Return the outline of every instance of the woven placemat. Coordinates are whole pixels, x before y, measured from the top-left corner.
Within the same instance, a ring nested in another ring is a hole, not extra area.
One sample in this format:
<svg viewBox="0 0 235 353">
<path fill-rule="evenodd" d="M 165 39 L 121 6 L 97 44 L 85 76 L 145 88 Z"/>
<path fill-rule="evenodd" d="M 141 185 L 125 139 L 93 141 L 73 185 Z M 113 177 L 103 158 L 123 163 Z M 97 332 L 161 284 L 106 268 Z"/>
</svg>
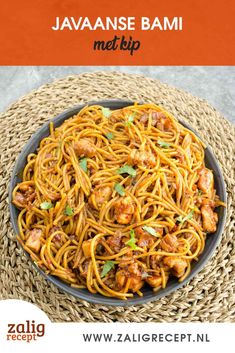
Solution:
<svg viewBox="0 0 235 353">
<path fill-rule="evenodd" d="M 85 321 L 92 322 L 99 321 L 110 322 L 114 321 L 127 322 L 174 322 L 178 321 L 185 322 L 235 322 L 235 304 L 234 291 L 235 275 L 234 266 L 235 262 L 234 205 L 234 154 L 235 128 L 205 101 L 155 80 L 138 75 L 133 75 L 115 72 L 97 72 L 67 77 L 45 85 L 23 97 L 6 111 L 0 115 L 0 151 L 0 171 L 1 175 L 0 188 L 0 231 L 1 235 L 0 252 L 0 299 L 14 298 L 31 302 L 39 306 L 48 316 L 53 321 L 59 322 L 68 321 Z M 222 167 L 227 186 L 228 198 L 228 208 L 226 226 L 221 242 L 214 256 L 203 270 L 183 288 L 160 300 L 143 305 L 125 308 L 96 305 L 78 300 L 71 296 L 61 292 L 53 285 L 49 283 L 36 272 L 27 258 L 17 244 L 10 222 L 7 197 L 9 181 L 16 158 L 24 145 L 33 133 L 48 119 L 77 104 L 105 98 L 128 99 L 136 101 L 152 102 L 162 105 L 177 117 L 191 124 L 192 126 L 212 148 Z"/>
</svg>

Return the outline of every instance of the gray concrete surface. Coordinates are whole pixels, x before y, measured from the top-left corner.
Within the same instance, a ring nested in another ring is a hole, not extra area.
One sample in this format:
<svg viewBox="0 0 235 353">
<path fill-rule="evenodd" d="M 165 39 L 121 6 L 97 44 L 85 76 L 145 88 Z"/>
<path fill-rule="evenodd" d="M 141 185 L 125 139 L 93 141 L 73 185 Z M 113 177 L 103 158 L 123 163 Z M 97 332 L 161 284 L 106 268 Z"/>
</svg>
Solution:
<svg viewBox="0 0 235 353">
<path fill-rule="evenodd" d="M 147 76 L 161 80 L 163 82 L 185 90 L 196 96 L 203 98 L 207 100 L 229 120 L 235 124 L 235 66 L 229 67 L 215 67 L 193 66 L 189 67 L 171 66 L 150 66 L 146 67 L 142 66 L 124 67 L 115 66 L 95 67 L 83 67 L 79 66 L 65 67 L 58 66 L 52 67 L 8 67 L 0 67 L 0 111 L 4 110 L 13 102 L 33 89 L 38 87 L 43 84 L 68 75 L 102 70 L 109 71 L 119 71 L 131 73 L 143 74 Z"/>
</svg>

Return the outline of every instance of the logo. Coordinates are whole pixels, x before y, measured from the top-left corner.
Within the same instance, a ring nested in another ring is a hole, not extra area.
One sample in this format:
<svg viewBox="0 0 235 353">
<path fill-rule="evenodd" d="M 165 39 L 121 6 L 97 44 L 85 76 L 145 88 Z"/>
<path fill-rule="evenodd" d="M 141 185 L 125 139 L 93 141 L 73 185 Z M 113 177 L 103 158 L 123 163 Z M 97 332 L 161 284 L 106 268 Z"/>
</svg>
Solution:
<svg viewBox="0 0 235 353">
<path fill-rule="evenodd" d="M 45 324 L 40 323 L 38 324 L 33 320 L 27 320 L 23 323 L 19 323 L 17 324 L 13 323 L 9 323 L 8 325 L 8 329 L 6 337 L 7 341 L 24 341 L 28 343 L 32 342 L 30 341 L 35 341 L 39 338 L 44 336 L 45 332 Z"/>
</svg>

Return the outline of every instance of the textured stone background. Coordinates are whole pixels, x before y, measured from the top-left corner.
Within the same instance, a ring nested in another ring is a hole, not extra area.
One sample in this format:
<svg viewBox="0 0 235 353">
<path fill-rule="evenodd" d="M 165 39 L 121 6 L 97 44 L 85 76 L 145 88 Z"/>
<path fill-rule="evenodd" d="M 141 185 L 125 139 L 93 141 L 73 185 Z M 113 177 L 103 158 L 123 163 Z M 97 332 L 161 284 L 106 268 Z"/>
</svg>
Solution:
<svg viewBox="0 0 235 353">
<path fill-rule="evenodd" d="M 85 72 L 101 71 L 118 71 L 141 74 L 163 81 L 163 82 L 185 90 L 198 97 L 206 99 L 212 105 L 221 112 L 223 116 L 235 124 L 235 67 L 214 67 L 194 66 L 188 67 L 172 66 L 124 67 L 115 66 L 93 67 L 81 67 L 76 66 L 70 67 L 13 67 L 6 67 L 0 67 L 0 111 L 5 110 L 7 106 L 33 89 L 38 87 L 43 84 L 68 75 L 77 74 Z"/>
</svg>

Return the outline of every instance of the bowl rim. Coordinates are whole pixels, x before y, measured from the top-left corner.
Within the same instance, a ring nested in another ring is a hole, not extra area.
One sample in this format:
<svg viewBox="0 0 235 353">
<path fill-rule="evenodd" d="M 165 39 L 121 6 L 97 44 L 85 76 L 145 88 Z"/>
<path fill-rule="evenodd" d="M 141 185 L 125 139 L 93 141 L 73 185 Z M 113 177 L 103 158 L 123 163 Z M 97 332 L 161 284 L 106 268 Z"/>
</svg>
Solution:
<svg viewBox="0 0 235 353">
<path fill-rule="evenodd" d="M 37 272 L 41 274 L 45 279 L 53 284 L 59 289 L 76 298 L 95 304 L 99 304 L 109 306 L 116 306 L 125 307 L 135 305 L 140 305 L 149 302 L 155 301 L 170 294 L 183 287 L 203 269 L 213 255 L 221 239 L 225 224 L 227 211 L 227 207 L 222 207 L 221 216 L 220 216 L 216 232 L 212 235 L 214 239 L 209 247 L 205 246 L 204 250 L 200 257 L 203 255 L 195 265 L 188 276 L 181 282 L 173 282 L 157 292 L 153 292 L 150 287 L 149 294 L 142 297 L 136 296 L 126 300 L 115 298 L 104 297 L 99 294 L 92 294 L 86 289 L 80 289 L 74 288 L 62 281 L 56 277 L 46 273 L 34 263 L 30 256 L 17 239 L 18 243 Z M 29 153 L 27 153 L 33 144 L 38 145 L 43 138 L 49 134 L 49 128 L 50 122 L 54 123 L 56 127 L 60 126 L 63 122 L 79 112 L 84 106 L 99 105 L 112 109 L 110 110 L 120 109 L 126 106 L 134 105 L 135 101 L 116 99 L 100 100 L 90 101 L 85 104 L 78 104 L 68 109 L 48 120 L 40 127 L 36 131 L 26 143 L 16 159 L 12 173 L 8 189 L 8 196 L 11 222 L 15 234 L 18 234 L 18 224 L 16 215 L 19 211 L 16 206 L 12 203 L 12 192 L 17 182 L 17 177 L 20 172 L 19 168 Z M 216 167 L 216 171 L 213 169 L 214 176 L 218 184 L 223 202 L 227 203 L 226 187 L 221 168 L 210 147 L 206 144 L 205 152 L 211 163 Z M 198 133 L 188 124 L 177 119 L 182 125 L 191 131 L 203 141 Z M 137 104 L 143 104 L 142 102 Z"/>
</svg>

